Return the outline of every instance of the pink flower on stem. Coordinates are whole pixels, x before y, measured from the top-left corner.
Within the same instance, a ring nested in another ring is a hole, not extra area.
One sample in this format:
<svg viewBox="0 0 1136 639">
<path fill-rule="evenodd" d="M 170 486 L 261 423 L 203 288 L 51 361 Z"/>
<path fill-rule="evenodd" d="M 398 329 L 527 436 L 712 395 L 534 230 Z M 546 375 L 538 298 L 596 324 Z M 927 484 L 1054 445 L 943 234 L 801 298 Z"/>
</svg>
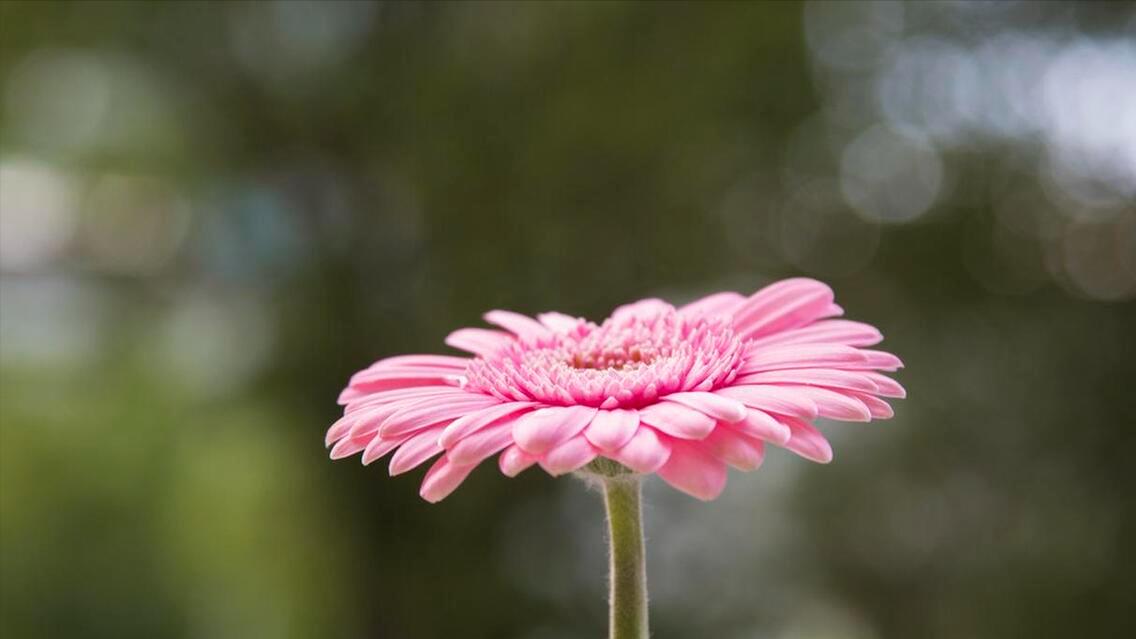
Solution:
<svg viewBox="0 0 1136 639">
<path fill-rule="evenodd" d="M 554 476 L 579 470 L 601 457 L 640 474 L 655 474 L 677 489 L 704 500 L 716 499 L 725 486 L 729 466 L 748 472 L 761 466 L 767 442 L 824 464 L 833 459 L 830 444 L 811 423 L 817 418 L 864 422 L 893 416 L 886 398 L 903 398 L 905 389 L 885 374 L 903 366 L 895 355 L 867 348 L 883 340 L 879 330 L 867 324 L 835 318 L 843 314 L 829 286 L 808 278 L 779 281 L 747 297 L 731 292 L 717 293 L 678 308 L 654 298 L 619 307 L 601 325 L 552 311 L 533 318 L 500 309 L 485 314 L 486 321 L 500 329 L 462 328 L 450 334 L 445 343 L 474 356 L 408 355 L 386 358 L 355 374 L 339 398 L 345 413 L 326 433 L 334 460 L 361 452 L 364 465 L 391 453 L 390 474 L 401 474 L 437 457 L 422 483 L 420 495 L 433 503 L 446 497 L 482 462 L 495 454 L 502 473 L 511 477 L 536 464 Z"/>
</svg>

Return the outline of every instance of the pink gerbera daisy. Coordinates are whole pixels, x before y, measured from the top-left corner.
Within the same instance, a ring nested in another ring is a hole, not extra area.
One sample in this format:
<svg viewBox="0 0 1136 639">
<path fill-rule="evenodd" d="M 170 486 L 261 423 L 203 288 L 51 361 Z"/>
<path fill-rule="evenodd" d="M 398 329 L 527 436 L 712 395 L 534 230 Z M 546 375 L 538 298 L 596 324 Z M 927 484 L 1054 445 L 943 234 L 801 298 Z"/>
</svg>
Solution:
<svg viewBox="0 0 1136 639">
<path fill-rule="evenodd" d="M 445 342 L 474 356 L 406 355 L 383 359 L 354 375 L 340 397 L 345 413 L 326 433 L 334 460 L 361 452 L 366 465 L 393 451 L 391 475 L 406 472 L 439 455 L 422 482 L 420 495 L 433 503 L 447 496 L 484 460 L 497 454 L 500 470 L 510 478 L 536 463 L 553 476 L 578 470 L 603 457 L 640 474 L 655 473 L 675 488 L 704 500 L 715 499 L 725 487 L 728 466 L 747 471 L 761 466 L 766 443 L 777 445 L 810 460 L 825 463 L 833 459 L 830 444 L 811 423 L 817 418 L 863 422 L 892 416 L 892 408 L 879 397 L 904 397 L 903 387 L 880 371 L 894 371 L 903 365 L 895 355 L 865 348 L 883 340 L 873 325 L 834 318 L 843 314 L 829 286 L 808 278 L 779 281 L 747 297 L 733 292 L 717 293 L 678 308 L 656 298 L 619 307 L 601 324 L 550 311 L 533 318 L 503 310 L 488 311 L 484 320 L 504 330 L 462 328 L 449 335 Z"/>
</svg>

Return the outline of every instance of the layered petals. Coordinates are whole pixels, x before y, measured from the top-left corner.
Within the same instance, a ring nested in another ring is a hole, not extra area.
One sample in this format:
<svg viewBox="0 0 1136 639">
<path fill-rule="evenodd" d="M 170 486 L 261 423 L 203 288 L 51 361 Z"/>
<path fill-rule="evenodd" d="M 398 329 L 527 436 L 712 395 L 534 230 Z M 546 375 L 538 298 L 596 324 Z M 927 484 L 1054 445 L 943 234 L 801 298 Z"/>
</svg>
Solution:
<svg viewBox="0 0 1136 639">
<path fill-rule="evenodd" d="M 764 460 L 764 442 L 733 429 L 730 425 L 721 425 L 703 441 L 704 448 L 718 459 L 742 471 L 749 471 L 756 470 Z"/>
<path fill-rule="evenodd" d="M 475 467 L 474 465 L 458 465 L 451 462 L 447 457 L 443 456 L 433 465 L 427 473 L 420 488 L 420 496 L 428 502 L 435 503 L 443 499 L 451 493 L 465 480 Z"/>
<path fill-rule="evenodd" d="M 513 436 L 516 442 L 524 451 L 534 455 L 542 455 L 557 445 L 578 434 L 588 426 L 597 412 L 594 408 L 577 406 L 567 407 L 546 407 L 527 414 L 517 421 L 513 429 Z"/>
<path fill-rule="evenodd" d="M 782 421 L 791 429 L 791 438 L 784 444 L 785 448 L 809 460 L 821 463 L 829 463 L 833 457 L 833 452 L 829 443 L 826 439 L 815 427 L 800 419 L 785 416 Z"/>
<path fill-rule="evenodd" d="M 450 423 L 445 429 L 440 437 L 440 444 L 445 447 L 451 447 L 458 442 L 491 424 L 496 423 L 508 417 L 521 414 L 536 407 L 536 404 L 528 402 L 505 402 L 496 404 L 478 411 L 468 413 Z"/>
<path fill-rule="evenodd" d="M 484 317 L 487 322 L 505 329 L 520 338 L 531 340 L 537 340 L 551 336 L 553 331 L 538 321 L 518 313 L 502 310 L 495 310 L 486 313 Z"/>
<path fill-rule="evenodd" d="M 528 468 L 537 462 L 538 458 L 529 454 L 524 452 L 520 447 L 514 444 L 505 449 L 499 457 L 499 467 L 502 473 L 508 477 L 514 477 Z"/>
<path fill-rule="evenodd" d="M 733 429 L 750 437 L 779 445 L 785 444 L 791 438 L 791 431 L 789 427 L 769 413 L 755 409 L 749 409 L 745 419 L 730 425 Z"/>
<path fill-rule="evenodd" d="M 679 308 L 679 312 L 691 316 L 712 316 L 724 314 L 729 314 L 746 298 L 735 292 L 718 292 L 696 300 Z"/>
<path fill-rule="evenodd" d="M 705 438 L 714 428 L 716 420 L 712 417 L 700 411 L 678 403 L 665 401 L 648 406 L 640 411 L 640 422 L 653 427 L 657 430 L 673 437 L 681 439 L 697 440 Z"/>
<path fill-rule="evenodd" d="M 805 325 L 829 314 L 833 306 L 834 294 L 826 284 L 807 278 L 793 278 L 772 284 L 755 293 L 736 308 L 733 322 L 738 333 L 744 337 L 754 338 Z"/>
<path fill-rule="evenodd" d="M 665 401 L 677 403 L 696 410 L 711 418 L 732 423 L 744 419 L 747 412 L 745 405 L 739 401 L 705 391 L 673 393 L 663 398 Z"/>
<path fill-rule="evenodd" d="M 476 464 L 508 447 L 513 444 L 513 423 L 506 422 L 479 431 L 463 439 L 448 450 L 448 455 L 455 463 L 464 464 Z"/>
<path fill-rule="evenodd" d="M 898 357 L 872 348 L 883 339 L 879 330 L 868 324 L 833 317 L 843 314 L 829 286 L 806 277 L 772 283 L 748 297 L 732 292 L 714 293 L 678 308 L 653 297 L 619 307 L 602 325 L 555 311 L 529 316 L 505 310 L 491 310 L 483 318 L 497 328 L 459 328 L 444 342 L 471 355 L 402 355 L 380 359 L 354 375 L 339 398 L 344 414 L 324 434 L 333 460 L 361 453 L 364 465 L 390 454 L 390 474 L 406 473 L 436 457 L 421 485 L 420 496 L 433 503 L 449 495 L 485 460 L 496 455 L 500 472 L 511 478 L 536 464 L 553 476 L 585 470 L 599 457 L 615 461 L 637 474 L 656 474 L 672 487 L 704 501 L 716 498 L 725 487 L 728 467 L 750 472 L 761 466 L 769 443 L 814 462 L 827 463 L 834 457 L 830 444 L 812 422 L 816 419 L 861 422 L 893 417 L 894 410 L 887 400 L 906 397 L 905 389 L 888 374 L 904 366 Z"/>
<path fill-rule="evenodd" d="M 640 422 L 638 411 L 632 410 L 614 409 L 616 410 L 599 410 L 584 432 L 588 440 L 595 446 L 604 451 L 609 452 L 617 450 L 626 444 L 637 432 Z"/>
<path fill-rule="evenodd" d="M 554 476 L 578 470 L 589 463 L 598 456 L 599 451 L 586 437 L 577 436 L 551 449 L 540 461 L 540 465 L 550 474 Z"/>
<path fill-rule="evenodd" d="M 738 400 L 748 407 L 773 413 L 812 419 L 818 416 L 818 408 L 814 401 L 804 394 L 776 385 L 754 385 L 744 384 L 721 389 L 716 393 L 724 396 Z"/>
<path fill-rule="evenodd" d="M 507 346 L 513 342 L 514 338 L 506 332 L 485 329 L 471 328 L 462 328 L 451 333 L 445 340 L 445 344 L 480 356 L 490 355 L 496 351 Z"/>
<path fill-rule="evenodd" d="M 497 405 L 497 401 L 489 397 L 478 395 L 471 395 L 467 398 L 436 403 L 427 400 L 419 402 L 392 414 L 384 420 L 379 429 L 381 436 L 390 437 L 416 431 L 430 425 L 451 421 L 468 413 Z"/>
<path fill-rule="evenodd" d="M 727 476 L 726 464 L 712 455 L 701 447 L 687 442 L 675 441 L 672 446 L 672 452 L 667 462 L 655 472 L 666 482 L 677 489 L 701 500 L 708 501 L 717 498 L 725 487 Z"/>
<path fill-rule="evenodd" d="M 613 453 L 607 456 L 636 472 L 646 474 L 654 472 L 669 460 L 672 447 L 668 441 L 651 427 L 641 426 L 627 443 Z"/>
<path fill-rule="evenodd" d="M 412 436 L 400 446 L 392 457 L 389 467 L 389 472 L 393 476 L 412 470 L 429 459 L 442 452 L 442 447 L 437 443 L 441 428 L 435 428 L 423 431 Z"/>
</svg>

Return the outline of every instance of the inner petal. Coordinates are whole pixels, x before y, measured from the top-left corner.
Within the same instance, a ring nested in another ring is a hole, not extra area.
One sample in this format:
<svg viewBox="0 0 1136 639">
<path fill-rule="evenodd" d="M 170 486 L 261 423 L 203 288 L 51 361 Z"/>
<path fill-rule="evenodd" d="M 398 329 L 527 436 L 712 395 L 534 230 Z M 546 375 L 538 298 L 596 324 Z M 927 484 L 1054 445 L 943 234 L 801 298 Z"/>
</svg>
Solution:
<svg viewBox="0 0 1136 639">
<path fill-rule="evenodd" d="M 742 359 L 743 345 L 725 319 L 687 318 L 668 306 L 653 313 L 618 314 L 601 324 L 583 323 L 570 330 L 539 339 L 522 339 L 490 354 L 473 360 L 466 370 L 466 388 L 508 400 L 535 401 L 555 405 L 569 405 L 637 407 L 652 403 L 660 396 L 701 386 L 715 388 L 728 382 L 736 373 Z"/>
</svg>

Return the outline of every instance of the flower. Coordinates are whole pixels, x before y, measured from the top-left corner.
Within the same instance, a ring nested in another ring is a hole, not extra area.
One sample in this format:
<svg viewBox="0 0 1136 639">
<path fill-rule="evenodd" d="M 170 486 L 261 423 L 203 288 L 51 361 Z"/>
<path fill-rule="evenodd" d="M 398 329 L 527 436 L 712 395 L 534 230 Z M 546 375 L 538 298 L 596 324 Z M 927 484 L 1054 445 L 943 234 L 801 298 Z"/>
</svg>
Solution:
<svg viewBox="0 0 1136 639">
<path fill-rule="evenodd" d="M 608 458 L 639 474 L 655 473 L 673 487 L 704 500 L 715 499 L 725 487 L 728 465 L 746 472 L 760 467 L 767 442 L 819 463 L 832 460 L 832 447 L 812 423 L 816 418 L 863 422 L 892 417 L 892 408 L 879 397 L 905 397 L 904 388 L 879 371 L 895 371 L 903 365 L 893 354 L 864 348 L 881 342 L 882 334 L 871 325 L 835 318 L 843 314 L 829 286 L 808 278 L 777 281 L 748 297 L 732 292 L 715 293 L 678 308 L 658 299 L 646 299 L 617 308 L 601 325 L 552 311 L 533 318 L 500 309 L 485 313 L 485 321 L 502 329 L 462 328 L 450 334 L 445 343 L 475 356 L 407 355 L 386 358 L 355 374 L 339 399 L 346 410 L 325 435 L 333 460 L 360 453 L 366 465 L 393 451 L 389 473 L 402 474 L 439 455 L 421 485 L 420 496 L 433 503 L 449 495 L 479 463 L 496 454 L 501 472 L 511 478 L 536 463 L 553 476 L 579 470 L 597 458 Z"/>
</svg>

